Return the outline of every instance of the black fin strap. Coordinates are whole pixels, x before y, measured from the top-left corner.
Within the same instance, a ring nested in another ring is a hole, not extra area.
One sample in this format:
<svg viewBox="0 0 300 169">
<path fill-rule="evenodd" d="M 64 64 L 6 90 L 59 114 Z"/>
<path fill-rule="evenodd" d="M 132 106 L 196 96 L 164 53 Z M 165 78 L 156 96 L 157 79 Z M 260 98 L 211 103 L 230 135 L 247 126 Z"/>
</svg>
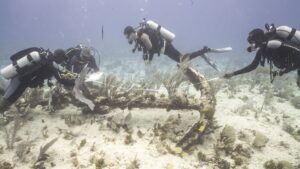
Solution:
<svg viewBox="0 0 300 169">
<path fill-rule="evenodd" d="M 34 60 L 30 54 L 28 54 L 27 57 L 28 61 L 32 63 L 34 62 Z"/>
<path fill-rule="evenodd" d="M 160 32 L 161 28 L 161 25 L 159 25 L 157 29 L 157 32 Z"/>
<path fill-rule="evenodd" d="M 295 35 L 296 31 L 295 27 L 294 29 L 293 27 L 292 30 L 288 37 L 287 36 L 287 40 L 291 40 L 294 35 Z"/>
<path fill-rule="evenodd" d="M 18 66 L 20 65 L 18 65 L 16 60 L 13 61 L 13 66 L 15 67 L 17 72 L 19 72 L 21 68 Z"/>
</svg>

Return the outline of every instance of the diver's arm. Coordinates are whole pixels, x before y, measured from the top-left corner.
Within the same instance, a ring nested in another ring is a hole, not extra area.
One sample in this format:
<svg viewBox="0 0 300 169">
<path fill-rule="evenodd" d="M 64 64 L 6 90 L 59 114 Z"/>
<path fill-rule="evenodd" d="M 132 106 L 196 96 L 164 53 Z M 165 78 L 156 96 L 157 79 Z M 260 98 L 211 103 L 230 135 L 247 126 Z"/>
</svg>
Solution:
<svg viewBox="0 0 300 169">
<path fill-rule="evenodd" d="M 233 76 L 241 74 L 247 73 L 255 69 L 256 69 L 259 64 L 261 57 L 261 50 L 259 50 L 256 55 L 254 59 L 251 64 L 242 69 L 239 70 L 232 73 Z"/>
<path fill-rule="evenodd" d="M 144 33 L 141 35 L 141 40 L 146 47 L 148 51 L 149 49 L 149 51 L 152 50 L 152 44 L 150 40 L 149 35 L 148 35 Z"/>
<path fill-rule="evenodd" d="M 52 67 L 51 65 L 51 70 L 53 75 L 58 82 L 64 85 L 69 86 L 73 86 L 75 85 L 75 81 L 76 77 L 73 77 L 71 76 L 76 74 L 72 73 L 70 71 L 68 75 L 68 71 L 64 70 L 66 71 L 61 70 L 61 68 L 56 64 L 54 62 Z"/>
<path fill-rule="evenodd" d="M 93 69 L 95 71 L 99 71 L 99 67 L 97 65 L 94 57 L 92 57 L 94 56 L 90 57 L 89 63 L 89 67 Z"/>
<path fill-rule="evenodd" d="M 68 50 L 67 48 L 66 56 L 67 54 L 68 58 L 72 58 L 75 54 L 76 55 L 77 52 L 80 52 L 80 49 L 76 48 L 69 48 Z"/>
</svg>

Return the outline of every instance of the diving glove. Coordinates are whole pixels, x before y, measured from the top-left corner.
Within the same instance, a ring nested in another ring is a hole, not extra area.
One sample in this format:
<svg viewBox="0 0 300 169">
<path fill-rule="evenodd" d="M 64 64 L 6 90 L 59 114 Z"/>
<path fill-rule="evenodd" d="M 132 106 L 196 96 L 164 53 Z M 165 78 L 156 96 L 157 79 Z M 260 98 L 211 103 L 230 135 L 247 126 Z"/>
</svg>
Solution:
<svg viewBox="0 0 300 169">
<path fill-rule="evenodd" d="M 235 75 L 232 73 L 228 73 L 223 76 L 223 77 L 227 79 L 229 79 Z"/>
</svg>

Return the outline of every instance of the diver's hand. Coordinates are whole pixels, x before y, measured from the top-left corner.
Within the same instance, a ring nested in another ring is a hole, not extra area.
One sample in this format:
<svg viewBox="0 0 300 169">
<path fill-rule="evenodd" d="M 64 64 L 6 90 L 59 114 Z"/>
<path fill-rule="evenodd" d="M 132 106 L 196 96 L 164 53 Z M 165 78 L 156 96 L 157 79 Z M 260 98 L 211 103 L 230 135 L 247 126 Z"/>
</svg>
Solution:
<svg viewBox="0 0 300 169">
<path fill-rule="evenodd" d="M 297 85 L 300 89 L 300 76 L 298 76 L 297 79 Z"/>
<path fill-rule="evenodd" d="M 225 79 L 229 79 L 235 75 L 232 73 L 228 73 L 223 76 Z"/>
</svg>

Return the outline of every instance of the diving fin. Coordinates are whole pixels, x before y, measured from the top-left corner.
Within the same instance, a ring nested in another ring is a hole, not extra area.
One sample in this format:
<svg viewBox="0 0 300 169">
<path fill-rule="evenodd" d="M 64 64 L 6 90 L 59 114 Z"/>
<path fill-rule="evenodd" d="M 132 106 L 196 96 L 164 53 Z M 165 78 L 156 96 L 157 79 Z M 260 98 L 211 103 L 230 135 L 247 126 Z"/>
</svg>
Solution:
<svg viewBox="0 0 300 169">
<path fill-rule="evenodd" d="M 207 53 L 223 53 L 228 52 L 233 50 L 232 47 L 227 47 L 223 48 L 211 48 L 209 52 Z"/>
<path fill-rule="evenodd" d="M 204 59 L 207 64 L 208 64 L 217 71 L 220 72 L 220 70 L 218 69 L 216 64 L 208 58 L 206 54 L 202 54 L 204 55 L 201 55 L 203 59 Z"/>
</svg>

